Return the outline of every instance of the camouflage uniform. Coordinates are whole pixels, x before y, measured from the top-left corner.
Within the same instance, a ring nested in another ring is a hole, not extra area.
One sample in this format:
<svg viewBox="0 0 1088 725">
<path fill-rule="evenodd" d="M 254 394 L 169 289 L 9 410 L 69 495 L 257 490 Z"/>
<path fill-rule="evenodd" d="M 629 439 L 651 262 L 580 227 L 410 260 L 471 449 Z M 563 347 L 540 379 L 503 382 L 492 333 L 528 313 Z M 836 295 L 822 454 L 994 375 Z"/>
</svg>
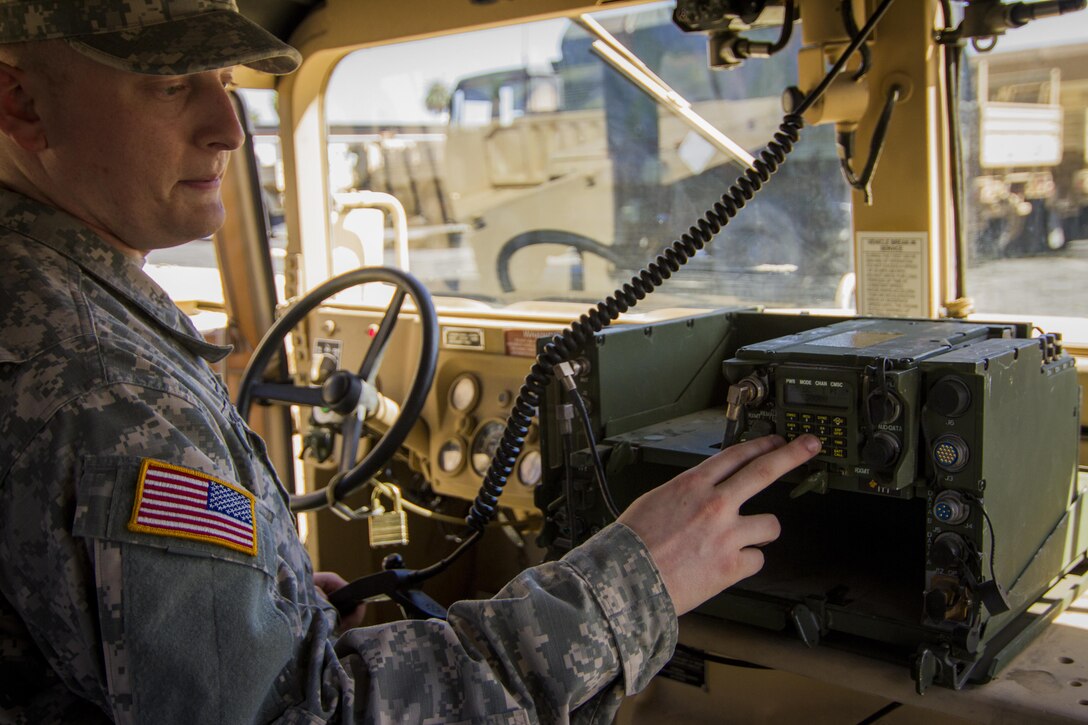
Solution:
<svg viewBox="0 0 1088 725">
<path fill-rule="evenodd" d="M 610 720 L 623 693 L 638 691 L 673 652 L 677 621 L 664 586 L 643 545 L 628 528 L 616 524 L 563 559 L 520 574 L 492 600 L 454 603 L 447 621 L 406 621 L 334 634 L 336 615 L 312 584 L 312 570 L 260 441 L 241 421 L 219 379 L 207 366 L 228 352 L 203 340 L 188 320 L 142 270 L 70 216 L 11 192 L 0 190 L 0 542 L 0 722 L 257 722 L 545 722 Z M 203 472 L 250 491 L 255 498 L 256 554 L 211 542 L 146 533 L 129 527 L 142 460 L 150 458 Z"/>
<path fill-rule="evenodd" d="M 243 64 L 265 73 L 284 74 L 294 71 L 302 60 L 298 51 L 282 42 L 258 25 L 239 15 L 235 0 L 0 0 L 0 43 L 19 42 L 64 38 L 73 49 L 106 65 L 131 72 L 160 75 L 182 75 Z"/>
</svg>

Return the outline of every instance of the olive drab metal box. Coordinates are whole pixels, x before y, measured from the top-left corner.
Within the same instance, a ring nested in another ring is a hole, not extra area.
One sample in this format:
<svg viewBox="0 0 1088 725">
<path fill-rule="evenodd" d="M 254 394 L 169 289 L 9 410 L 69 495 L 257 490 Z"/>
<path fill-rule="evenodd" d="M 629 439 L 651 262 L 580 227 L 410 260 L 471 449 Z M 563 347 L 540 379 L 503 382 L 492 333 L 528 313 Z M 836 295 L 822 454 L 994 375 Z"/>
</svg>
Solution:
<svg viewBox="0 0 1088 725">
<path fill-rule="evenodd" d="M 823 441 L 821 454 L 747 503 L 743 512 L 773 512 L 782 522 L 783 536 L 765 548 L 765 569 L 704 605 L 702 613 L 791 633 L 811 645 L 843 646 L 904 663 L 920 691 L 933 684 L 954 688 L 987 680 L 1079 591 L 1087 538 L 1077 466 L 1080 398 L 1074 362 L 1053 335 L 1034 336 L 1030 326 L 923 320 L 849 319 L 723 311 L 716 316 L 721 342 L 722 358 L 716 372 L 722 386 L 712 387 L 699 354 L 663 367 L 645 339 L 680 334 L 680 329 L 617 329 L 590 357 L 611 345 L 626 347 L 623 363 L 599 359 L 587 366 L 585 388 L 599 403 L 614 377 L 641 368 L 648 387 L 657 376 L 687 375 L 708 394 L 701 400 L 654 407 L 671 412 L 650 422 L 626 411 L 630 426 L 609 425 L 609 405 L 598 407 L 596 439 L 613 497 L 622 505 L 733 442 L 774 432 L 787 438 L 810 432 Z M 565 462 L 554 457 L 537 500 L 543 510 L 569 487 L 574 500 L 574 542 L 608 522 L 597 496 L 590 458 L 582 450 Z M 570 543 L 570 508 L 552 508 L 542 541 L 557 551 Z M 727 400 L 740 400 L 732 435 L 727 427 Z M 670 347 L 670 356 L 684 358 L 681 347 Z M 742 385 L 746 397 L 725 392 Z M 556 450 L 545 433 L 545 449 Z"/>
</svg>

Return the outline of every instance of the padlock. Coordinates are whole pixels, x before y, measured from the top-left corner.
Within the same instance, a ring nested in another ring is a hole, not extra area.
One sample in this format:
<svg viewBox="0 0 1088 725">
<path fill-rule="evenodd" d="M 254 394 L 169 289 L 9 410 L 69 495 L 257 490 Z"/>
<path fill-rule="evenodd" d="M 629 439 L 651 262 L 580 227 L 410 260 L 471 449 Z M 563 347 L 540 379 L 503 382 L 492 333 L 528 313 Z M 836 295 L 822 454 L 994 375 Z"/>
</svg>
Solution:
<svg viewBox="0 0 1088 725">
<path fill-rule="evenodd" d="M 388 484 L 379 484 L 374 487 L 371 510 L 376 512 L 368 517 L 369 539 L 371 547 L 404 545 L 408 543 L 408 532 L 406 515 L 402 508 L 400 492 L 396 486 Z M 383 493 L 392 500 L 391 510 L 385 510 L 378 497 Z"/>
</svg>

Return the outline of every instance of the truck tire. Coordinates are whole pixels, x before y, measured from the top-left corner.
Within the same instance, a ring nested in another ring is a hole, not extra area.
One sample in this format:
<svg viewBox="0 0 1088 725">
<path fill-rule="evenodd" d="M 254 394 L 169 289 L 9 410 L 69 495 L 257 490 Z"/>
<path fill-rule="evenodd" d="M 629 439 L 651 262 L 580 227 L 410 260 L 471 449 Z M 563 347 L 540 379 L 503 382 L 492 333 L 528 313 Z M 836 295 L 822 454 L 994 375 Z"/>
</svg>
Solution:
<svg viewBox="0 0 1088 725">
<path fill-rule="evenodd" d="M 1032 207 L 1030 214 L 1023 219 L 1023 226 L 1019 234 L 1011 240 L 1005 251 L 1005 256 L 1017 256 L 1043 254 L 1063 250 L 1066 246 L 1067 240 L 1058 215 L 1046 205 L 1044 200 L 1031 201 Z"/>
</svg>

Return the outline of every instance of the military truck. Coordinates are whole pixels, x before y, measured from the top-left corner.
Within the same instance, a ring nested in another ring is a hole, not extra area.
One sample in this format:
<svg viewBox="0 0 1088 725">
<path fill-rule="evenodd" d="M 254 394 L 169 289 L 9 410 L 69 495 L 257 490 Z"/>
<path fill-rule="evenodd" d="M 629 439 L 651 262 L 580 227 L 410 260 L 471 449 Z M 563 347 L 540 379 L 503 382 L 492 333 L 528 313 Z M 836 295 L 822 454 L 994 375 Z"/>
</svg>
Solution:
<svg viewBox="0 0 1088 725">
<path fill-rule="evenodd" d="M 1086 144 L 1088 101 L 1088 45 L 1074 44 L 1023 51 L 985 53 L 974 56 L 969 64 L 977 93 L 977 104 L 969 104 L 968 114 L 976 114 L 976 123 L 964 125 L 978 130 L 968 141 L 974 146 L 971 161 L 977 170 L 971 202 L 977 205 L 980 224 L 975 237 L 975 254 L 983 258 L 1063 250 L 1070 241 L 1088 237 L 1088 150 Z"/>
<path fill-rule="evenodd" d="M 344 142 L 355 160 L 354 188 L 385 190 L 403 200 L 412 225 L 412 272 L 441 287 L 441 268 L 452 261 L 475 266 L 475 282 L 467 286 L 463 274 L 448 283 L 456 290 L 505 301 L 520 293 L 592 299 L 611 290 L 644 262 L 647 253 L 686 230 L 685 224 L 713 205 L 745 167 L 644 90 L 596 56 L 592 46 L 598 38 L 573 21 L 562 34 L 557 60 L 462 77 L 450 88 L 445 126 L 332 129 L 331 142 Z M 850 270 L 849 191 L 840 174 L 830 127 L 811 128 L 774 183 L 695 261 L 693 274 L 725 278 L 747 299 L 788 304 L 802 286 L 830 304 L 843 275 Z M 657 68 L 676 98 L 748 153 L 756 153 L 773 135 L 781 115 L 781 90 L 795 82 L 797 39 L 779 55 L 726 71 L 706 67 L 704 36 L 678 31 L 666 8 L 638 12 L 638 21 L 602 25 L 650 67 Z M 535 258 L 533 279 L 511 273 L 512 256 Z M 556 224 L 554 209 L 577 210 Z"/>
</svg>

